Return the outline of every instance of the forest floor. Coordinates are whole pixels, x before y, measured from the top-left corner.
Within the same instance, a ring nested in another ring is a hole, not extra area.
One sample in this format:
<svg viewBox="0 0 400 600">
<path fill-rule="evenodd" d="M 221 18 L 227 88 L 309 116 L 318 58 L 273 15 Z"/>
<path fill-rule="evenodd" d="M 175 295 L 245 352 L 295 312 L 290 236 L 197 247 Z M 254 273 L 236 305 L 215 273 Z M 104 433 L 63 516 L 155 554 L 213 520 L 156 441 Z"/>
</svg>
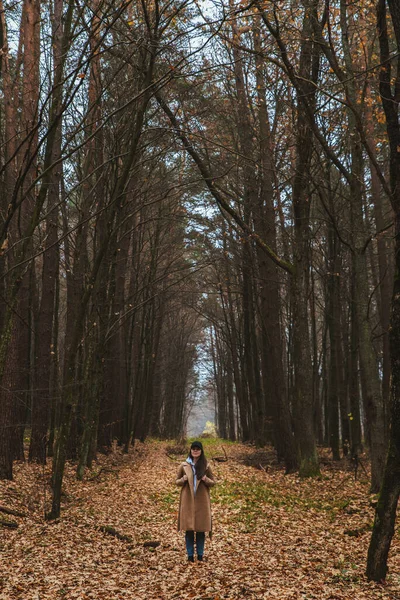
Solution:
<svg viewBox="0 0 400 600">
<path fill-rule="evenodd" d="M 300 480 L 296 475 L 285 476 L 282 467 L 275 463 L 273 452 L 216 440 L 203 440 L 218 484 L 211 490 L 214 528 L 212 540 L 206 539 L 205 562 L 188 564 L 185 555 L 183 534 L 176 531 L 179 490 L 175 485 L 176 470 L 184 455 L 170 443 L 152 440 L 143 444 L 138 443 L 128 456 L 115 451 L 106 457 L 102 456 L 82 482 L 76 481 L 74 467 L 68 467 L 65 479 L 62 514 L 60 521 L 46 523 L 43 510 L 50 508 L 49 469 L 27 464 L 16 464 L 14 482 L 0 481 L 0 505 L 25 513 L 23 518 L 0 513 L 0 518 L 18 522 L 18 529 L 0 528 L 0 600 L 7 600 L 171 600 L 273 599 L 364 600 L 400 600 L 400 529 L 398 520 L 391 551 L 386 585 L 367 582 L 364 573 L 373 515 L 373 497 L 369 495 L 367 475 L 362 471 L 356 481 L 348 463 L 334 464 L 322 453 L 322 476 L 317 479 Z M 100 528 L 111 527 L 128 538 L 119 539 Z M 224 454 L 224 448 L 228 457 L 226 462 L 211 460 Z M 160 542 L 157 547 L 145 546 L 145 542 Z"/>
</svg>

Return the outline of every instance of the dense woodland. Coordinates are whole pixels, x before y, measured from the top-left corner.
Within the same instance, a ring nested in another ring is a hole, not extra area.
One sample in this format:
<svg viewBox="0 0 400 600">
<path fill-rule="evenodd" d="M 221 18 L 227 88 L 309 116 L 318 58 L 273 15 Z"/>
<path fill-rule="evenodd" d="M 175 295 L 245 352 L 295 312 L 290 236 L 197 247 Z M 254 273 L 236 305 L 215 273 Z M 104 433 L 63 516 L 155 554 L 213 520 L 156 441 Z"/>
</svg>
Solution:
<svg viewBox="0 0 400 600">
<path fill-rule="evenodd" d="M 249 2 L 184 0 L 25 0 L 19 2 L 0 0 L 0 255 L 0 478 L 12 479 L 14 460 L 53 461 L 53 503 L 48 519 L 59 517 L 65 461 L 74 459 L 80 479 L 99 452 L 107 452 L 115 442 L 125 448 L 149 436 L 178 438 L 184 435 L 189 406 L 203 393 L 215 395 L 218 435 L 262 445 L 273 444 L 287 471 L 310 477 L 319 473 L 317 445 L 330 447 L 334 461 L 346 456 L 356 460 L 367 449 L 371 460 L 371 492 L 381 491 L 367 569 L 372 579 L 384 579 L 400 487 L 400 4 L 395 0 L 351 2 L 344 0 L 254 0 Z"/>
</svg>

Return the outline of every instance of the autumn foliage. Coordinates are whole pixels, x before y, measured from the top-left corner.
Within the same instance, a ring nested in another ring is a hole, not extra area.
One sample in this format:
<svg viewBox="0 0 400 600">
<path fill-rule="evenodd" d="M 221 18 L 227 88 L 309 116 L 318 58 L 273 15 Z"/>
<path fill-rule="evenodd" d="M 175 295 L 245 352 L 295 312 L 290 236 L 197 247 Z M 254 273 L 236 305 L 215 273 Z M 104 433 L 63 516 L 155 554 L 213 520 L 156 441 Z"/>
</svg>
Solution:
<svg viewBox="0 0 400 600">
<path fill-rule="evenodd" d="M 207 538 L 204 564 L 187 565 L 183 535 L 176 531 L 179 490 L 175 486 L 176 469 L 184 455 L 175 454 L 179 449 L 167 442 L 152 441 L 137 445 L 135 451 L 126 456 L 115 450 L 106 460 L 103 456 L 81 483 L 76 481 L 72 465 L 67 467 L 63 497 L 63 520 L 52 523 L 44 522 L 43 513 L 49 500 L 49 470 L 35 465 L 17 464 L 15 482 L 0 482 L 0 504 L 24 513 L 24 517 L 7 516 L 18 523 L 18 529 L 3 529 L 1 541 L 0 598 L 10 600 L 89 600 L 172 600 L 319 599 L 394 600 L 399 595 L 400 539 L 398 530 L 394 539 L 386 587 L 367 582 L 364 575 L 366 554 L 374 511 L 374 497 L 368 494 L 368 475 L 361 469 L 356 482 L 349 461 L 336 466 L 323 452 L 321 477 L 315 480 L 300 480 L 297 475 L 285 476 L 271 449 L 257 450 L 253 447 L 216 440 L 205 440 L 204 445 L 219 484 L 212 490 L 213 532 L 211 541 Z M 127 538 L 121 540 L 100 528 L 112 528 Z M 223 456 L 223 448 L 229 459 L 225 462 L 212 461 L 213 456 Z"/>
</svg>

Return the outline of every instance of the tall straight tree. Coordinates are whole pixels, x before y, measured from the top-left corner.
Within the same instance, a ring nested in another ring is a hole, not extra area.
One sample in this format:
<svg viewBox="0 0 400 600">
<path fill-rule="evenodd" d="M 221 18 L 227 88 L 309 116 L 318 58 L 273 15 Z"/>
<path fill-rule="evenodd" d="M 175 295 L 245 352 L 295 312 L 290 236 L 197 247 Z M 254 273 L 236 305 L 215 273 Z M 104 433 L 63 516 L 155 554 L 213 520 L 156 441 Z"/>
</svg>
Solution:
<svg viewBox="0 0 400 600">
<path fill-rule="evenodd" d="M 377 10 L 377 22 L 379 38 L 381 64 L 380 75 L 380 91 L 386 119 L 390 150 L 390 173 L 391 201 L 395 217 L 395 275 L 392 302 L 390 340 L 392 374 L 391 393 L 391 419 L 389 449 L 375 517 L 374 526 L 368 553 L 367 576 L 376 581 L 384 580 L 387 573 L 387 561 L 396 519 L 396 510 L 400 493 L 400 119 L 399 115 L 400 93 L 400 4 L 394 0 L 379 0 Z M 388 7 L 394 32 L 397 50 L 397 58 L 391 58 L 390 51 L 388 24 L 389 20 Z M 395 65 L 396 74 L 392 83 L 392 71 Z"/>
<path fill-rule="evenodd" d="M 383 401 L 377 361 L 372 340 L 372 330 L 368 312 L 368 275 L 366 257 L 366 235 L 363 214 L 363 191 L 362 186 L 363 174 L 363 149 L 359 133 L 356 126 L 354 112 L 350 109 L 348 113 L 350 136 L 351 174 L 350 183 L 351 200 L 350 205 L 352 237 L 352 254 L 355 285 L 356 316 L 358 331 L 360 363 L 365 379 L 365 389 L 366 393 L 365 406 L 371 437 L 371 457 L 372 463 L 371 488 L 374 492 L 378 491 L 382 478 L 386 444 L 385 437 Z M 342 43 L 346 68 L 343 74 L 348 80 L 346 94 L 352 106 L 357 106 L 357 91 L 355 85 L 353 62 L 349 43 L 350 35 L 348 24 L 347 4 L 345 0 L 341 0 L 340 7 L 340 14 Z"/>
<path fill-rule="evenodd" d="M 5 403 L 5 412 L 10 418 L 7 428 L 2 434 L 3 444 L 9 446 L 9 450 L 3 452 L 16 459 L 24 458 L 23 435 L 25 418 L 29 399 L 30 382 L 31 314 L 30 307 L 32 296 L 32 263 L 21 264 L 26 252 L 33 250 L 29 234 L 20 245 L 21 233 L 29 231 L 35 210 L 36 194 L 34 183 L 36 175 L 38 140 L 39 84 L 40 23 L 40 1 L 30 2 L 24 1 L 21 11 L 20 38 L 23 51 L 20 64 L 17 69 L 22 68 L 21 87 L 21 110 L 17 122 L 15 158 L 10 156 L 8 168 L 14 170 L 14 176 L 7 177 L 7 182 L 12 182 L 13 186 L 9 188 L 8 211 L 11 217 L 7 233 L 10 247 L 8 255 L 8 267 L 13 270 L 7 278 L 7 308 L 3 323 L 4 327 L 1 342 L 2 350 L 0 354 L 0 379 L 2 383 L 0 390 L 0 401 Z M 12 478 L 11 463 L 5 457 L 3 475 Z M 7 127 L 7 134 L 14 133 Z M 2 454 L 0 450 L 0 464 Z"/>
<path fill-rule="evenodd" d="M 57 246 L 58 232 L 58 206 L 60 199 L 62 167 L 61 160 L 61 120 L 56 126 L 56 133 L 53 151 L 52 162 L 57 165 L 53 172 L 53 176 L 48 191 L 44 237 L 45 235 L 41 288 L 41 296 L 38 316 L 35 325 L 35 355 L 32 400 L 31 435 L 29 451 L 29 460 L 45 463 L 47 447 L 47 436 L 49 421 L 51 396 L 50 381 L 54 343 L 53 328 L 55 305 L 56 283 L 58 275 L 58 250 Z M 54 0 L 52 25 L 54 77 L 55 81 L 61 81 L 63 65 L 62 58 L 62 37 L 63 33 L 62 20 L 64 1 L 60 0 Z M 63 87 L 59 86 L 55 93 L 61 95 Z"/>
</svg>

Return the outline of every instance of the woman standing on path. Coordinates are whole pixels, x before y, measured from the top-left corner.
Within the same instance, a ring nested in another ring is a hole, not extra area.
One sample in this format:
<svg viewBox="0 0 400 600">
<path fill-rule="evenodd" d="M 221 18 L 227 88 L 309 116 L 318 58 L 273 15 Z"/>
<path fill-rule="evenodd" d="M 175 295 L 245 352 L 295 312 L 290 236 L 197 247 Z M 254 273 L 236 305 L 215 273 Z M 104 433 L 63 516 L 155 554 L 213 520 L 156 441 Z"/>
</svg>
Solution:
<svg viewBox="0 0 400 600">
<path fill-rule="evenodd" d="M 205 457 L 202 442 L 196 441 L 191 444 L 188 458 L 179 466 L 177 484 L 182 487 L 180 499 L 178 522 L 178 531 L 184 530 L 186 533 L 185 537 L 188 560 L 194 563 L 194 554 L 195 534 L 196 532 L 196 543 L 197 557 L 199 561 L 203 560 L 205 537 L 205 532 L 211 532 L 212 527 L 210 493 L 208 489 L 215 484 L 214 477 Z"/>
</svg>

